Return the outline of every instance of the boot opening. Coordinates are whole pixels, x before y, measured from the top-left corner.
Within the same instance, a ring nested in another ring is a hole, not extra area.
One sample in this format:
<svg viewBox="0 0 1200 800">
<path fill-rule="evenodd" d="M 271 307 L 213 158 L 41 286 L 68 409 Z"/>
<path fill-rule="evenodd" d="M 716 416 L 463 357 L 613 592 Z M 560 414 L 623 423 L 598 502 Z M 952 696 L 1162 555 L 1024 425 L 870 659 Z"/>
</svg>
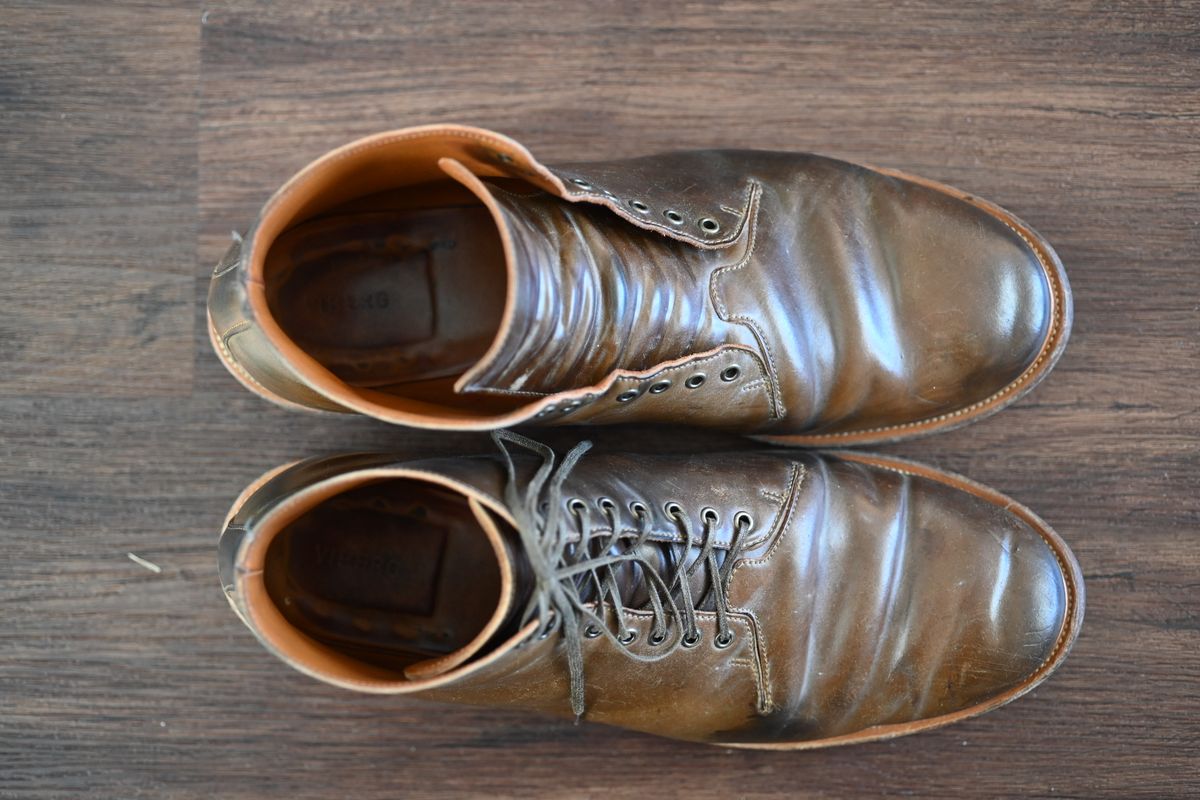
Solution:
<svg viewBox="0 0 1200 800">
<path fill-rule="evenodd" d="M 265 553 L 262 574 L 267 595 L 284 620 L 297 631 L 345 659 L 401 674 L 414 665 L 460 653 L 459 663 L 484 644 L 501 611 L 502 579 L 496 549 L 462 495 L 419 481 L 392 478 L 362 485 L 328 498 L 294 519 L 275 535 Z"/>
<path fill-rule="evenodd" d="M 453 382 L 484 355 L 499 331 L 504 310 L 507 281 L 505 257 L 497 226 L 483 204 L 457 186 L 441 182 L 402 190 L 386 191 L 349 201 L 291 225 L 273 241 L 264 259 L 264 279 L 268 306 L 285 335 L 347 385 L 404 397 L 454 405 Z"/>
</svg>

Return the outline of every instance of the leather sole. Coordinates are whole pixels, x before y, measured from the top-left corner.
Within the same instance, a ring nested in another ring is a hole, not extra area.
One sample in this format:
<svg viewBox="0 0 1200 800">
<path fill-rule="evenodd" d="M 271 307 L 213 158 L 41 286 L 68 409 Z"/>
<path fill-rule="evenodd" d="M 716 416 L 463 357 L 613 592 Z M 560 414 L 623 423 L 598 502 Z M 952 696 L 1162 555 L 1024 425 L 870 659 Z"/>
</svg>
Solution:
<svg viewBox="0 0 1200 800">
<path fill-rule="evenodd" d="M 1053 300 L 1050 329 L 1032 364 L 1013 381 L 987 398 L 960 409 L 923 420 L 867 429 L 820 434 L 784 435 L 757 435 L 751 437 L 768 443 L 791 446 L 833 448 L 869 444 L 882 444 L 961 427 L 1000 411 L 1032 390 L 1053 368 L 1065 350 L 1073 320 L 1073 306 L 1070 287 L 1063 265 L 1052 247 L 1038 234 L 1018 218 L 999 206 L 950 186 L 892 169 L 863 165 L 875 171 L 945 193 L 989 213 L 1017 234 L 1033 251 L 1043 269 Z"/>
<path fill-rule="evenodd" d="M 964 477 L 903 459 L 846 451 L 836 453 L 839 458 L 937 481 L 974 495 L 1018 517 L 1036 531 L 1052 550 L 1062 571 L 1067 601 L 1067 609 L 1055 647 L 1050 656 L 1022 683 L 1010 690 L 969 708 L 920 721 L 877 726 L 853 734 L 817 740 L 771 743 L 711 743 L 720 746 L 747 749 L 780 750 L 801 750 L 877 741 L 938 728 L 991 711 L 1024 695 L 1044 681 L 1065 659 L 1081 628 L 1085 604 L 1085 591 L 1081 569 L 1067 545 L 1048 525 L 1029 509 L 997 491 Z"/>
</svg>

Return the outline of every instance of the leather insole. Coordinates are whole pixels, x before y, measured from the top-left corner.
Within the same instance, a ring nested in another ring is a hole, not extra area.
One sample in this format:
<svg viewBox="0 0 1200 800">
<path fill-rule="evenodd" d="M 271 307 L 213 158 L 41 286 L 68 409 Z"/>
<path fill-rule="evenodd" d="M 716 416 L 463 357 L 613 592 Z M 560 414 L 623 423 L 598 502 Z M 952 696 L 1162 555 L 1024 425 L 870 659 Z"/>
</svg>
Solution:
<svg viewBox="0 0 1200 800">
<path fill-rule="evenodd" d="M 400 670 L 410 665 L 458 651 L 482 631 L 496 611 L 500 595 L 500 573 L 495 552 L 462 497 L 422 482 L 391 480 L 369 484 L 335 496 L 305 513 L 280 532 L 269 546 L 264 567 L 265 588 L 284 617 L 305 634 L 358 660 Z"/>
<path fill-rule="evenodd" d="M 265 269 L 270 309 L 285 333 L 311 356 L 349 385 L 403 393 L 405 385 L 456 377 L 479 360 L 495 338 L 503 313 L 507 280 L 505 259 L 496 226 L 488 211 L 480 205 L 403 210 L 363 210 L 363 201 L 351 208 L 333 211 L 284 231 L 268 252 Z"/>
</svg>

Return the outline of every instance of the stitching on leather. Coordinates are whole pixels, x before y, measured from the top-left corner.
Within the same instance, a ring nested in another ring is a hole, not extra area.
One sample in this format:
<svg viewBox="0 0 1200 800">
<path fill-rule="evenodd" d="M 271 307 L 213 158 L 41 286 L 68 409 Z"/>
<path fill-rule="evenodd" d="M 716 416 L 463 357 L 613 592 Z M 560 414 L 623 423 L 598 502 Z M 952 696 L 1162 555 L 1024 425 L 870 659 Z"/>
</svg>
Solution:
<svg viewBox="0 0 1200 800">
<path fill-rule="evenodd" d="M 760 208 L 761 186 L 754 181 L 749 205 L 752 209 L 745 222 L 749 225 L 750 243 L 747 252 L 736 264 L 720 267 L 711 274 L 709 284 L 709 293 L 712 301 L 722 319 L 743 324 L 750 330 L 767 358 L 770 389 L 772 419 L 781 419 L 787 414 L 779 385 L 778 370 L 775 358 L 758 323 L 751 317 L 743 315 L 730 315 L 728 309 L 717 291 L 718 278 L 727 273 L 735 272 L 748 266 L 756 248 Z"/>
<path fill-rule="evenodd" d="M 1037 533 L 1054 555 L 1063 576 L 1063 581 L 1067 598 L 1067 607 L 1062 628 L 1050 655 L 1041 662 L 1026 681 L 1027 682 L 1039 673 L 1047 666 L 1058 659 L 1072 627 L 1070 622 L 1074 615 L 1077 603 L 1073 583 L 1069 578 L 1070 572 L 1059 550 L 1042 529 L 1021 518 L 1031 528 Z M 927 479 L 954 487 L 954 483 L 945 481 L 888 464 L 868 460 L 864 462 L 873 466 L 911 477 Z M 985 498 L 980 498 L 1003 510 L 1007 509 Z M 973 483 L 967 479 L 966 483 Z"/>
<path fill-rule="evenodd" d="M 232 330 L 235 335 L 243 331 L 233 331 L 233 329 L 241 325 L 249 326 L 250 322 L 242 322 L 233 326 L 226 333 L 216 337 L 223 359 L 227 365 L 250 384 L 268 396 L 275 397 L 275 393 L 271 392 L 246 371 L 232 355 L 227 343 L 227 338 Z"/>
<path fill-rule="evenodd" d="M 473 393 L 490 393 L 525 396 L 543 398 L 551 396 L 554 393 L 548 392 L 539 392 L 486 387 L 472 387 L 468 390 Z"/>
<path fill-rule="evenodd" d="M 769 713 L 774 706 L 773 701 L 773 689 L 770 671 L 770 663 L 765 633 L 758 617 L 751 609 L 731 609 L 731 611 L 744 613 L 752 619 L 751 634 L 760 666 L 758 671 L 761 676 L 763 689 L 763 695 L 760 699 L 759 710 L 764 713 Z"/>
<path fill-rule="evenodd" d="M 796 498 L 807 472 L 806 467 L 794 461 L 791 465 L 791 474 L 785 498 L 787 503 L 786 507 L 779 516 L 777 524 L 778 532 L 767 552 L 761 558 L 740 560 L 731 571 L 729 582 L 732 583 L 737 571 L 747 564 L 758 566 L 766 563 L 775 553 L 780 543 L 784 539 L 796 505 Z M 747 614 L 754 620 L 756 634 L 755 639 L 759 646 L 762 665 L 765 674 L 764 681 L 766 689 L 765 701 L 759 709 L 766 714 L 773 708 L 773 689 L 770 674 L 769 650 L 762 626 L 754 610 L 739 607 L 731 610 Z"/>
<path fill-rule="evenodd" d="M 987 209 L 983 209 L 1001 222 L 1020 237 L 1033 252 L 1045 274 L 1051 293 L 1054 309 L 1051 326 L 1046 341 L 1034 362 L 1012 382 L 988 397 L 961 409 L 922 420 L 872 428 L 833 433 L 800 435 L 797 439 L 831 439 L 924 426 L 965 415 L 991 404 L 1016 390 L 1036 374 L 1040 366 L 1059 341 L 1063 309 L 1062 290 L 1057 273 L 1043 256 L 1041 250 L 1019 229 Z"/>
<path fill-rule="evenodd" d="M 761 378 L 743 385 L 739 390 L 739 393 L 751 391 L 767 384 L 766 380 Z"/>
<path fill-rule="evenodd" d="M 752 565 L 757 566 L 765 564 L 772 558 L 786 534 L 788 525 L 796 505 L 795 501 L 798 491 L 803 484 L 804 479 L 807 475 L 807 468 L 796 462 L 792 463 L 792 472 L 786 494 L 787 506 L 781 510 L 776 527 L 778 531 L 768 549 L 762 556 L 752 559 L 741 559 L 732 569 L 730 581 L 735 573 L 745 565 Z M 770 536 L 764 538 L 760 541 L 766 541 Z"/>
<path fill-rule="evenodd" d="M 232 325 L 222 333 L 219 334 L 220 338 L 224 341 L 235 332 L 240 332 L 239 329 L 248 328 L 251 324 L 248 320 L 243 320 Z"/>
<path fill-rule="evenodd" d="M 751 611 L 749 620 L 742 620 L 745 624 L 755 658 L 751 659 L 731 659 L 729 663 L 734 664 L 744 664 L 750 667 L 755 677 L 756 698 L 759 708 L 765 711 L 772 707 L 773 695 L 770 678 L 769 666 L 764 656 L 765 641 L 758 620 Z"/>
<path fill-rule="evenodd" d="M 212 274 L 212 278 L 219 278 L 238 268 L 241 264 L 242 260 L 241 255 L 241 250 L 239 247 L 238 257 L 233 259 L 230 264 L 223 269 L 221 269 L 221 262 L 219 261 Z"/>
<path fill-rule="evenodd" d="M 761 489 L 760 494 L 765 498 L 773 501 L 781 505 L 787 499 L 783 494 L 766 489 Z"/>
<path fill-rule="evenodd" d="M 727 663 L 750 667 L 754 675 L 755 689 L 760 708 L 769 711 L 772 701 L 772 692 L 770 683 L 769 666 L 761 653 L 759 643 L 762 638 L 761 626 L 752 612 L 745 612 L 753 621 L 743 619 L 739 620 L 746 627 L 748 636 L 754 647 L 755 653 L 759 657 L 755 660 L 739 658 L 729 659 Z M 624 612 L 627 616 L 650 621 L 654 615 L 652 611 L 626 608 Z M 715 622 L 716 612 L 696 610 L 695 615 L 699 619 Z M 612 609 L 612 603 L 605 602 L 601 604 L 607 609 Z M 731 609 L 733 613 L 738 609 Z"/>
<path fill-rule="evenodd" d="M 573 190 L 568 187 L 567 192 L 570 197 L 593 197 L 601 200 L 601 204 L 608 207 L 622 218 L 640 227 L 646 227 L 665 233 L 671 238 L 681 238 L 689 242 L 711 248 L 732 243 L 739 238 L 746 219 L 743 211 L 732 211 L 723 205 L 718 207 L 741 218 L 741 223 L 724 238 L 709 240 L 641 216 L 632 215 L 611 197 L 599 191 L 587 190 Z M 743 203 L 747 207 L 752 200 L 757 185 L 755 181 L 750 181 L 745 191 Z M 548 168 L 557 176 L 558 169 Z"/>
<path fill-rule="evenodd" d="M 705 356 L 701 358 L 661 369 L 657 372 L 641 377 L 629 372 L 616 372 L 612 384 L 598 399 L 605 398 L 623 387 L 618 386 L 619 381 L 630 380 L 640 383 L 652 381 L 656 378 L 686 369 L 691 369 L 711 361 L 727 357 L 729 349 L 746 354 L 756 362 L 756 366 L 761 375 L 766 372 L 761 361 L 754 352 L 743 347 L 733 346 L 728 349 Z M 761 384 L 765 382 L 760 378 L 755 383 Z M 631 406 L 627 409 L 632 410 L 636 406 Z M 768 392 L 768 402 L 770 405 L 770 396 Z"/>
</svg>

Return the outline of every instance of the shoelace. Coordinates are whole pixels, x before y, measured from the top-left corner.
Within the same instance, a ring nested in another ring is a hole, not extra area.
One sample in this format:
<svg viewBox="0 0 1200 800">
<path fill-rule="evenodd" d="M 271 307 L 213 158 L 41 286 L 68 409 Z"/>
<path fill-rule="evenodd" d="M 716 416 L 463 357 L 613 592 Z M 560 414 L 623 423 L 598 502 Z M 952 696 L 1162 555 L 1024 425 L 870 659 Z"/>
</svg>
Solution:
<svg viewBox="0 0 1200 800">
<path fill-rule="evenodd" d="M 714 539 L 715 518 L 705 515 L 701 540 L 693 539 L 692 526 L 681 510 L 671 515 L 684 538 L 678 554 L 661 563 L 647 557 L 643 546 L 652 541 L 648 513 L 636 514 L 636 533 L 623 532 L 612 507 L 606 509 L 612 529 L 589 539 L 584 510 L 575 508 L 577 542 L 562 516 L 562 486 L 569 473 L 592 445 L 583 441 L 570 450 L 556 469 L 556 453 L 547 445 L 508 431 L 496 431 L 492 437 L 503 454 L 508 477 L 505 495 L 536 581 L 521 624 L 539 620 L 537 635 L 544 637 L 560 627 L 565 642 L 570 683 L 570 703 L 577 718 L 585 712 L 585 689 L 582 638 L 606 637 L 623 648 L 632 643 L 632 630 L 626 626 L 626 608 L 616 570 L 624 565 L 637 565 L 646 592 L 653 619 L 649 641 L 657 649 L 647 656 L 624 650 L 631 659 L 645 662 L 656 661 L 683 647 L 694 647 L 700 640 L 696 614 L 711 599 L 717 622 L 716 644 L 723 648 L 732 642 L 726 586 L 743 544 L 744 533 L 753 524 L 745 513 L 735 516 L 733 536 L 725 559 L 719 559 Z M 508 442 L 540 455 L 542 464 L 524 490 L 520 490 Z M 707 588 L 699 598 L 694 598 L 689 579 L 702 567 L 708 570 Z M 619 633 L 614 633 L 599 612 L 611 611 Z M 701 550 L 694 559 L 688 556 L 696 544 Z M 668 630 L 674 626 L 674 635 L 668 643 Z M 651 542 L 669 548 L 673 543 Z"/>
</svg>

